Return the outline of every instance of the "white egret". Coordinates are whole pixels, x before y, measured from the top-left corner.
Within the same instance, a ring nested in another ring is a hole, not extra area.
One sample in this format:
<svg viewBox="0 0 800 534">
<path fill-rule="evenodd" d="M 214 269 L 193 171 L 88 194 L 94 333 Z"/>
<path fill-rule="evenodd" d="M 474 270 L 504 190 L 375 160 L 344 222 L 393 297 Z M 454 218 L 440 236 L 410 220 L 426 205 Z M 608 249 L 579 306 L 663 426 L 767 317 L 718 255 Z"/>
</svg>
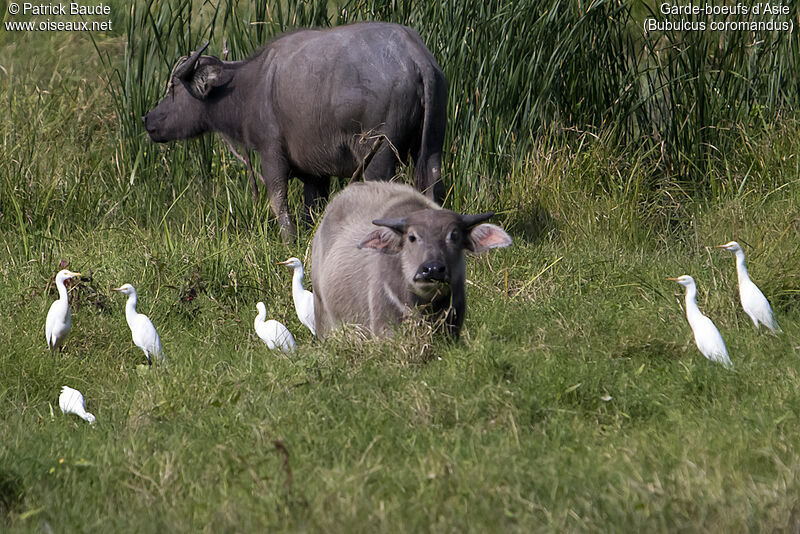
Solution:
<svg viewBox="0 0 800 534">
<path fill-rule="evenodd" d="M 745 255 L 740 245 L 735 240 L 722 245 L 718 245 L 717 248 L 721 248 L 735 253 L 740 301 L 744 310 L 751 319 L 757 328 L 759 328 L 759 323 L 764 325 L 774 333 L 782 332 L 777 322 L 770 305 L 768 301 L 761 291 L 750 278 L 745 263 Z"/>
<path fill-rule="evenodd" d="M 136 311 L 137 295 L 135 288 L 130 284 L 125 284 L 118 288 L 113 288 L 113 291 L 120 292 L 128 296 L 126 304 L 126 319 L 131 332 L 134 344 L 144 351 L 148 361 L 148 365 L 152 365 L 152 356 L 156 356 L 161 363 L 165 358 L 162 349 L 160 338 L 152 322 L 147 316 Z"/>
<path fill-rule="evenodd" d="M 292 294 L 297 315 L 302 324 L 306 326 L 315 336 L 316 334 L 314 308 L 314 298 L 312 292 L 304 289 L 303 284 L 304 271 L 301 261 L 295 257 L 291 257 L 283 262 L 278 262 L 278 265 L 283 265 L 293 269 Z"/>
<path fill-rule="evenodd" d="M 46 318 L 46 340 L 49 348 L 53 353 L 61 346 L 71 329 L 71 313 L 68 301 L 68 293 L 64 283 L 68 279 L 80 276 L 82 274 L 65 269 L 58 272 L 55 278 L 55 282 L 59 293 L 59 299 L 52 303 Z"/>
<path fill-rule="evenodd" d="M 667 280 L 674 281 L 685 287 L 685 306 L 687 319 L 693 331 L 696 344 L 701 353 L 709 360 L 721 363 L 728 368 L 733 366 L 728 354 L 725 344 L 719 331 L 711 320 L 700 312 L 696 299 L 697 291 L 694 279 L 688 275 L 684 275 L 677 278 L 667 278 Z"/>
<path fill-rule="evenodd" d="M 257 334 L 271 350 L 279 349 L 286 353 L 290 352 L 296 348 L 296 343 L 294 338 L 290 331 L 281 323 L 275 320 L 266 320 L 266 308 L 264 302 L 258 302 L 256 308 L 258 313 L 254 322 L 254 328 Z"/>
<path fill-rule="evenodd" d="M 91 424 L 95 424 L 95 416 L 91 413 L 87 412 L 85 408 L 85 401 L 81 392 L 65 385 L 62 388 L 59 398 L 59 405 L 62 412 L 66 414 L 70 413 L 77 415 Z"/>
</svg>

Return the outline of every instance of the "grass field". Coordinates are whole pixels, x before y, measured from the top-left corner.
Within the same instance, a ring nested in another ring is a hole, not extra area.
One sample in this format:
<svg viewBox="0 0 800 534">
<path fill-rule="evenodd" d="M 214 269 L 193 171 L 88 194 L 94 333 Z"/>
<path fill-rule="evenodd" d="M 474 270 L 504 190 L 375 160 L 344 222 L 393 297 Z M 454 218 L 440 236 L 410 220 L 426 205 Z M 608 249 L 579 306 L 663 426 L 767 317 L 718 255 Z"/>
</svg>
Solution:
<svg viewBox="0 0 800 534">
<path fill-rule="evenodd" d="M 292 255 L 304 257 L 312 234 L 306 227 L 296 244 L 282 244 L 264 196 L 253 207 L 243 170 L 216 137 L 155 147 L 136 128 L 141 112 L 158 101 L 178 46 L 134 70 L 137 54 L 125 42 L 169 21 L 169 15 L 136 27 L 141 13 L 112 3 L 115 32 L 100 34 L 0 32 L 0 467 L 0 532 L 330 531 L 334 532 L 639 531 L 796 531 L 800 525 L 800 227 L 800 124 L 794 103 L 779 91 L 765 101 L 743 99 L 718 132 L 681 130 L 672 139 L 649 134 L 637 110 L 670 108 L 655 99 L 606 124 L 599 102 L 570 124 L 565 99 L 548 108 L 515 84 L 470 109 L 470 82 L 492 84 L 503 62 L 518 84 L 534 84 L 549 71 L 517 69 L 515 50 L 495 49 L 494 62 L 465 39 L 466 56 L 437 34 L 401 2 L 374 9 L 374 16 L 415 20 L 451 79 L 451 125 L 445 150 L 450 207 L 473 213 L 491 208 L 515 240 L 513 247 L 468 260 L 468 310 L 461 341 L 454 344 L 404 325 L 392 340 L 365 339 L 347 330 L 320 344 L 299 324 L 291 304 L 289 271 L 274 264 Z M 735 367 L 731 372 L 704 359 L 696 348 L 682 310 L 682 288 L 664 278 L 689 273 L 699 282 L 699 306 L 720 328 Z M 751 275 L 770 300 L 785 333 L 774 336 L 756 331 L 739 305 L 733 256 L 712 247 L 734 238 L 744 245 Z M 63 264 L 86 275 L 72 291 L 73 329 L 62 354 L 52 359 L 44 341 L 44 317 L 56 293 L 52 278 Z M 149 371 L 125 324 L 124 297 L 109 290 L 127 281 L 138 288 L 139 307 L 159 328 L 170 366 Z M 269 352 L 251 329 L 258 300 L 294 333 L 300 348 L 289 357 Z M 93 427 L 58 410 L 58 393 L 64 383 L 82 391 L 98 423 Z M 471 3 L 469 17 L 487 17 L 488 34 L 519 21 L 508 3 L 485 9 Z M 597 79 L 562 88 L 593 96 L 613 81 Z M 549 113 L 563 121 L 550 128 L 532 127 Z M 458 29 L 464 21 L 442 12 L 442 25 Z M 231 47 L 248 51 L 251 43 L 235 32 Z M 293 182 L 290 206 L 299 212 L 300 187 Z M 544 17 L 528 28 L 532 32 L 556 27 Z M 722 122 L 723 103 L 704 120 Z M 589 65 L 558 63 L 578 74 Z M 320 3 L 286 3 L 310 9 Z M 693 167 L 689 155 L 707 158 Z M 673 95 L 676 115 L 683 104 Z"/>
</svg>

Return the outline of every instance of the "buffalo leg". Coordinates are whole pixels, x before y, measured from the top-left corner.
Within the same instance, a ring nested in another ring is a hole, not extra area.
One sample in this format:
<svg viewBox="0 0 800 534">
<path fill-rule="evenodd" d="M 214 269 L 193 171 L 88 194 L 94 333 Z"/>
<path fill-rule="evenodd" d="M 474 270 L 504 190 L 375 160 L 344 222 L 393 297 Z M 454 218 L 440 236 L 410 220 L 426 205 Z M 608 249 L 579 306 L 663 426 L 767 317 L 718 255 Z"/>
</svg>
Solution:
<svg viewBox="0 0 800 534">
<path fill-rule="evenodd" d="M 419 152 L 414 156 L 416 184 L 417 189 L 436 202 L 441 205 L 445 196 L 445 189 L 442 180 L 442 155 L 446 126 L 447 83 L 441 71 L 432 71 L 430 80 L 426 80 L 425 95 L 425 124 L 420 141 Z"/>
<path fill-rule="evenodd" d="M 255 172 L 252 166 L 250 155 L 248 150 L 244 150 L 245 156 L 240 155 L 238 151 L 235 148 L 231 140 L 224 135 L 221 135 L 221 137 L 227 145 L 234 156 L 246 166 L 248 173 L 251 189 L 253 204 L 256 205 L 258 200 L 258 193 L 255 175 L 258 174 L 259 178 L 264 181 L 263 176 L 259 173 Z"/>
<path fill-rule="evenodd" d="M 454 339 L 458 339 L 463 322 L 466 306 L 466 299 L 464 295 L 459 296 L 453 295 L 450 306 L 446 313 L 445 320 L 445 328 L 448 335 Z"/>
<path fill-rule="evenodd" d="M 415 186 L 417 190 L 423 193 L 441 206 L 445 196 L 445 191 L 444 186 L 441 180 L 441 153 L 436 153 L 427 157 L 425 161 L 415 161 Z"/>
<path fill-rule="evenodd" d="M 395 176 L 398 164 L 402 162 L 398 158 L 399 152 L 395 152 L 393 145 L 387 143 L 383 143 L 367 166 L 364 172 L 364 180 L 370 180 L 389 181 Z"/>
<path fill-rule="evenodd" d="M 270 157 L 270 154 L 261 153 L 263 180 L 266 187 L 271 209 L 278 221 L 282 238 L 285 242 L 290 242 L 295 240 L 297 233 L 296 227 L 289 214 L 288 203 L 288 169 L 281 158 Z"/>
<path fill-rule="evenodd" d="M 330 176 L 324 176 L 320 177 L 316 176 L 306 176 L 301 178 L 304 184 L 304 205 L 305 203 L 304 220 L 308 223 L 312 223 L 312 211 L 326 201 L 328 197 L 330 186 Z"/>
</svg>

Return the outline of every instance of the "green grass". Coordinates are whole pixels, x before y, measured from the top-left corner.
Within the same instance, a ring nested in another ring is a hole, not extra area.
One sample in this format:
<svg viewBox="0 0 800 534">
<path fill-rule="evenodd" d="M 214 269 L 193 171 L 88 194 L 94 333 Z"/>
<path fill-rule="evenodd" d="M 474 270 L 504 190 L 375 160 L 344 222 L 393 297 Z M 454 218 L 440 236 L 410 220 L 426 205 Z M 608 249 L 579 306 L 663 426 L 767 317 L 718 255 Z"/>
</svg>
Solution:
<svg viewBox="0 0 800 534">
<path fill-rule="evenodd" d="M 798 306 L 782 286 L 797 270 L 796 234 L 770 251 L 753 247 L 751 271 L 773 300 L 785 332 L 780 338 L 756 333 L 737 305 L 732 258 L 685 242 L 646 250 L 603 243 L 599 227 L 593 238 L 530 244 L 520 237 L 513 249 L 470 262 L 470 305 L 463 341 L 453 345 L 410 338 L 363 341 L 345 336 L 323 344 L 313 342 L 290 311 L 288 274 L 272 266 L 273 256 L 259 248 L 257 236 L 238 238 L 241 260 L 229 254 L 231 275 L 215 280 L 199 275 L 206 286 L 196 299 L 184 303 L 186 268 L 179 253 L 151 250 L 147 260 L 138 231 L 123 226 L 65 238 L 58 253 L 76 269 L 96 268 L 93 280 L 74 291 L 74 330 L 64 354 L 52 361 L 44 345 L 40 324 L 53 295 L 41 263 L 15 267 L 3 261 L 3 302 L 8 311 L 0 341 L 10 349 L 3 357 L 3 477 L 25 493 L 11 504 L 8 528 L 26 530 L 46 524 L 91 530 L 230 529 L 434 530 L 537 529 L 706 529 L 775 528 L 794 525 L 794 503 L 800 495 L 796 426 L 798 414 Z M 693 272 L 701 285 L 701 307 L 715 319 L 726 338 L 736 369 L 731 373 L 700 357 L 674 295 L 679 287 L 663 281 L 664 276 Z M 139 371 L 143 355 L 130 343 L 121 299 L 107 288 L 132 280 L 140 289 L 140 306 L 158 325 L 171 362 L 168 370 Z M 271 355 L 251 331 L 254 303 L 260 299 L 296 333 L 301 347 L 293 357 Z M 58 413 L 57 396 L 62 383 L 81 389 L 98 421 L 96 428 Z M 735 215 L 735 210 L 720 208 L 698 214 L 700 242 L 733 232 L 729 224 L 714 222 Z M 260 276 L 248 271 L 246 257 L 252 248 Z M 277 441 L 289 451 L 289 479 Z M 738 234 L 748 238 L 758 230 L 747 226 Z M 509 271 L 509 294 L 505 293 L 504 269 Z M 145 233 L 144 241 L 157 243 L 159 237 Z"/>
<path fill-rule="evenodd" d="M 511 92 L 476 113 L 452 109 L 447 155 L 453 207 L 471 211 L 493 209 L 516 241 L 511 248 L 468 260 L 468 312 L 461 341 L 452 344 L 406 326 L 392 340 L 371 340 L 347 331 L 324 343 L 315 342 L 293 314 L 289 271 L 274 264 L 290 255 L 304 257 L 312 232 L 304 229 L 297 244 L 283 244 L 263 198 L 253 207 L 244 172 L 215 137 L 155 147 L 132 124 L 158 97 L 174 56 L 137 71 L 151 84 L 126 93 L 111 72 L 125 72 L 127 34 L 148 28 L 130 26 L 117 5 L 115 35 L 96 35 L 96 46 L 82 34 L 0 35 L 0 389 L 0 531 L 345 531 L 709 531 L 796 530 L 800 489 L 800 269 L 800 123 L 791 106 L 778 106 L 773 114 L 731 121 L 727 147 L 694 177 L 666 164 L 663 153 L 648 142 L 620 142 L 620 124 L 559 124 L 534 136 L 535 113 L 518 124 L 503 121 L 516 112 Z M 663 279 L 689 273 L 699 282 L 699 306 L 720 328 L 736 368 L 730 372 L 701 358 L 682 312 L 680 287 Z M 733 257 L 712 247 L 732 239 L 744 244 L 751 274 L 773 304 L 784 335 L 757 333 L 738 304 Z M 43 337 L 44 316 L 55 295 L 52 279 L 61 262 L 88 275 L 71 293 L 74 326 L 63 353 L 52 360 Z M 137 287 L 140 307 L 157 325 L 171 365 L 148 372 L 124 322 L 124 298 L 109 289 L 129 281 Z M 295 333 L 300 349 L 290 357 L 269 353 L 251 329 L 258 300 Z M 503 78 L 476 48 L 472 56 L 458 56 L 454 39 L 430 47 L 465 64 L 447 62 L 454 106 L 478 67 L 488 69 L 484 84 Z M 58 410 L 58 392 L 64 383 L 81 390 L 99 423 L 93 427 Z M 498 33 L 514 12 L 471 4 L 473 21 L 493 12 L 483 31 Z M 272 31 L 299 17 L 322 17 L 316 3 L 286 5 Z M 350 4 L 385 18 L 400 18 L 418 3 Z M 258 41 L 249 25 L 237 35 L 237 52 Z M 503 49 L 496 60 L 515 66 L 514 51 Z M 470 21 L 442 12 L 454 29 Z M 299 186 L 293 182 L 291 207 L 299 211 Z M 593 107 L 580 120 L 592 122 L 602 108 Z M 429 21 L 421 30 L 431 40 L 436 21 Z M 576 86 L 575 94 L 603 94 Z M 519 71 L 519 81 L 540 76 Z"/>
</svg>

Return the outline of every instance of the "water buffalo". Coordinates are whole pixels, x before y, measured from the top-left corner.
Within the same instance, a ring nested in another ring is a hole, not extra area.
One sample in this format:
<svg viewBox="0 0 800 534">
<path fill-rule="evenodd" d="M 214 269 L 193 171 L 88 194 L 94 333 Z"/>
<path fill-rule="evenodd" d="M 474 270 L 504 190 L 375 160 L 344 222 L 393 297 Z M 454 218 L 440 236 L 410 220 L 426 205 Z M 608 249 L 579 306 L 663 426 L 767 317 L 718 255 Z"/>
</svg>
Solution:
<svg viewBox="0 0 800 534">
<path fill-rule="evenodd" d="M 415 30 L 395 24 L 371 22 L 326 29 L 309 29 L 281 35 L 246 60 L 229 62 L 201 54 L 207 45 L 175 64 L 165 98 L 142 119 L 151 141 L 160 142 L 190 138 L 212 130 L 260 154 L 262 163 L 262 179 L 266 187 L 272 211 L 278 219 L 284 239 L 296 234 L 287 205 L 287 181 L 291 175 L 303 180 L 307 209 L 318 198 L 327 198 L 330 176 L 351 177 L 360 168 L 367 180 L 387 180 L 393 177 L 399 162 L 414 159 L 416 187 L 441 203 L 445 192 L 441 181 L 441 155 L 446 123 L 447 83 L 440 67 Z"/>
<path fill-rule="evenodd" d="M 447 332 L 457 338 L 463 322 L 466 304 L 464 249 L 477 253 L 493 248 L 510 246 L 512 240 L 499 226 L 481 223 L 493 214 L 463 215 L 442 208 L 409 186 L 383 182 L 364 182 L 350 185 L 331 200 L 312 241 L 312 279 L 314 291 L 317 336 L 324 339 L 331 329 L 343 323 L 360 325 L 376 335 L 389 333 L 391 325 L 397 323 L 415 311 L 441 318 Z"/>
</svg>

